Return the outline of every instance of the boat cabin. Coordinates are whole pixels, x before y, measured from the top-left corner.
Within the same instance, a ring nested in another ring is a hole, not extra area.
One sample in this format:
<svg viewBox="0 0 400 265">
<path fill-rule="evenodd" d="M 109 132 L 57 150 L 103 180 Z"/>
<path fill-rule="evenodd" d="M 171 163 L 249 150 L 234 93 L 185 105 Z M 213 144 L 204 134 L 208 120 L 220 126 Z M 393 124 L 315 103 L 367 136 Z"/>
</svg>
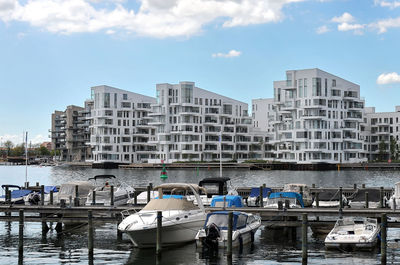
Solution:
<svg viewBox="0 0 400 265">
<path fill-rule="evenodd" d="M 199 182 L 199 186 L 202 187 L 206 189 L 208 198 L 210 198 L 214 195 L 224 195 L 228 193 L 228 181 L 230 181 L 230 178 L 225 177 L 221 178 L 219 177 L 215 177 L 217 178 L 206 178 L 202 180 Z"/>
</svg>

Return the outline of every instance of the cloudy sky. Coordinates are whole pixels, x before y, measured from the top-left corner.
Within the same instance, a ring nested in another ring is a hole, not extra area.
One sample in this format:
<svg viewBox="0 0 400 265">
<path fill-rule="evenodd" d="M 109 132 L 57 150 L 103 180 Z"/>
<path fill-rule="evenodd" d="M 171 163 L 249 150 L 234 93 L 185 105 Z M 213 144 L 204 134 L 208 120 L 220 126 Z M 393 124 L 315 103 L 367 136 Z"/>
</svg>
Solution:
<svg viewBox="0 0 400 265">
<path fill-rule="evenodd" d="M 63 110 L 69 104 L 81 105 L 90 95 L 90 86 L 105 84 L 155 97 L 155 83 L 193 81 L 198 86 L 251 104 L 251 99 L 272 97 L 272 81 L 285 79 L 285 70 L 317 67 L 361 85 L 361 96 L 365 97 L 367 106 L 375 106 L 378 111 L 393 111 L 395 105 L 400 105 L 400 0 L 133 0 L 0 0 L 0 142 L 10 139 L 17 142 L 22 140 L 22 131 L 27 130 L 32 142 L 47 140 L 51 114 L 56 109 Z"/>
</svg>

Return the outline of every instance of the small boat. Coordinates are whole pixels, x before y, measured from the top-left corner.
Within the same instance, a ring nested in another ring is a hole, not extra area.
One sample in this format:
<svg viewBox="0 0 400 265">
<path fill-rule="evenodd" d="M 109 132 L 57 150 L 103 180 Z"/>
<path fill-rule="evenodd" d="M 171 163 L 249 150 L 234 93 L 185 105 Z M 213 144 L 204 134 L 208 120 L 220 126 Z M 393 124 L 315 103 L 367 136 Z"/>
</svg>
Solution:
<svg viewBox="0 0 400 265">
<path fill-rule="evenodd" d="M 236 207 L 243 207 L 243 201 L 241 196 L 235 195 L 225 195 L 221 196 L 214 196 L 212 199 L 210 207 L 225 207 L 229 208 Z"/>
<path fill-rule="evenodd" d="M 10 202 L 14 204 L 24 204 L 24 197 L 33 192 L 32 190 L 24 189 L 23 190 L 20 186 L 14 185 L 3 185 L 1 186 L 3 190 L 6 190 L 6 186 L 11 192 L 11 198 Z M 5 198 L 6 200 L 5 195 L 1 195 L 3 196 L 0 196 L 0 204 L 6 203 Z"/>
<path fill-rule="evenodd" d="M 319 192 L 318 195 L 319 207 L 326 208 L 330 208 L 339 207 L 340 205 L 340 201 L 339 190 L 333 191 L 335 190 L 324 190 L 326 191 Z M 346 197 L 342 194 L 342 204 L 343 206 L 347 205 L 347 201 Z M 312 205 L 313 207 L 317 207 L 317 203 L 315 199 Z"/>
<path fill-rule="evenodd" d="M 368 192 L 368 208 L 378 208 L 380 205 L 380 190 L 378 189 L 358 189 L 356 193 L 350 198 L 349 199 L 349 204 L 350 208 L 354 208 L 358 209 L 361 208 L 365 208 L 366 204 L 365 197 L 366 192 Z M 387 199 L 385 196 L 383 199 L 383 204 L 385 208 L 386 204 Z"/>
<path fill-rule="evenodd" d="M 251 190 L 250 194 L 247 199 L 247 206 L 259 206 L 260 204 L 260 188 L 256 187 L 257 188 L 252 187 Z M 263 188 L 263 204 L 265 205 L 268 199 L 268 195 L 273 192 L 272 191 L 270 188 Z"/>
<path fill-rule="evenodd" d="M 334 227 L 325 239 L 325 244 L 326 248 L 338 248 L 345 249 L 350 248 L 354 249 L 359 248 L 372 248 L 376 245 L 380 228 L 377 223 L 377 219 L 367 218 L 361 218 L 360 221 L 353 218 L 345 218 L 337 220 Z"/>
<path fill-rule="evenodd" d="M 199 247 L 206 247 L 210 249 L 223 248 L 227 246 L 228 230 L 228 225 L 229 219 L 228 217 L 229 211 L 216 211 L 208 214 L 203 228 L 199 230 L 196 236 L 196 245 Z M 259 227 L 261 226 L 261 218 L 257 215 L 255 215 L 248 213 L 234 211 L 233 213 L 232 236 L 232 247 L 243 247 L 245 244 L 254 242 L 254 235 Z"/>
<path fill-rule="evenodd" d="M 390 198 L 388 201 L 388 206 L 392 209 L 397 208 L 395 209 L 400 209 L 400 182 L 396 182 L 395 185 L 394 193 Z"/>
<path fill-rule="evenodd" d="M 76 197 L 77 198 L 79 199 L 79 205 L 84 205 L 87 200 L 88 195 L 95 187 L 91 182 L 87 181 L 71 181 L 73 182 L 64 183 L 60 185 L 59 192 L 55 193 L 53 196 L 53 200 L 54 204 L 59 204 L 61 200 L 65 200 L 66 204 L 73 204 Z M 49 194 L 45 194 L 45 203 L 49 201 Z M 76 186 L 78 187 L 76 191 Z"/>
<path fill-rule="evenodd" d="M 116 177 L 113 175 L 97 175 L 92 178 L 89 178 L 89 180 L 94 180 L 96 188 L 92 191 L 90 191 L 87 197 L 86 205 L 92 205 L 93 201 L 93 191 L 97 192 L 96 193 L 96 205 L 111 205 L 111 186 L 114 186 L 114 202 L 113 202 L 115 206 L 126 205 L 129 200 L 134 197 L 135 189 L 132 187 L 124 183 L 117 183 L 115 180 Z M 100 181 L 103 184 L 99 184 Z"/>
<path fill-rule="evenodd" d="M 211 205 L 211 204 L 213 197 L 218 196 L 230 194 L 231 195 L 237 195 L 236 189 L 233 187 L 230 181 L 230 178 L 224 177 L 216 177 L 212 178 L 205 178 L 200 181 L 198 185 L 203 188 L 204 188 L 204 192 L 200 192 L 200 197 L 202 201 L 203 205 L 207 206 Z M 197 203 L 194 196 L 193 195 L 189 196 L 188 195 L 188 200 L 193 200 L 195 204 Z"/>
<path fill-rule="evenodd" d="M 274 192 L 276 193 L 271 193 L 264 207 L 265 208 L 278 208 L 279 201 L 280 203 L 281 201 L 284 208 L 286 203 L 286 200 L 289 205 L 289 208 L 304 208 L 304 205 L 302 197 L 299 193 L 293 192 Z"/>
<path fill-rule="evenodd" d="M 171 245 L 194 241 L 197 232 L 204 224 L 206 217 L 205 209 L 199 196 L 199 191 L 203 189 L 196 184 L 176 183 L 166 183 L 153 188 L 158 191 L 159 197 L 152 200 L 140 211 L 132 213 L 128 210 L 121 212 L 124 218 L 118 227 L 119 230 L 126 233 L 134 245 L 139 248 L 152 247 L 156 246 L 157 216 L 157 212 L 162 211 L 162 242 L 163 246 Z M 187 200 L 186 195 L 189 193 L 193 194 L 198 201 L 198 205 L 194 205 L 193 201 Z M 164 195 L 167 191 L 171 195 Z"/>
<path fill-rule="evenodd" d="M 301 194 L 302 192 L 302 199 L 304 203 L 304 207 L 306 207 L 311 206 L 313 201 L 311 192 L 309 186 L 305 185 L 307 184 L 290 183 L 284 185 L 283 192 L 295 192 Z"/>
</svg>

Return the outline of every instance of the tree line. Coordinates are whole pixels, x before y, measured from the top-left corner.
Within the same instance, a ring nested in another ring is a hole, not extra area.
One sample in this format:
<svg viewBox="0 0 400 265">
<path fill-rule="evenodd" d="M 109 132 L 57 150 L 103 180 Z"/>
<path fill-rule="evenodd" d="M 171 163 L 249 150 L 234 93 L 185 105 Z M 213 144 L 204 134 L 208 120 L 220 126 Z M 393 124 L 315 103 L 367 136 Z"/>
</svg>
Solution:
<svg viewBox="0 0 400 265">
<path fill-rule="evenodd" d="M 24 156 L 25 154 L 25 143 L 15 145 L 12 141 L 8 140 L 9 141 L 4 142 L 2 147 L 0 150 L 0 156 L 11 156 L 9 157 Z M 58 149 L 55 153 L 54 150 L 49 150 L 45 147 L 44 146 L 40 146 L 40 144 L 36 144 L 31 147 L 28 148 L 28 156 L 50 156 L 59 155 L 59 151 Z"/>
</svg>

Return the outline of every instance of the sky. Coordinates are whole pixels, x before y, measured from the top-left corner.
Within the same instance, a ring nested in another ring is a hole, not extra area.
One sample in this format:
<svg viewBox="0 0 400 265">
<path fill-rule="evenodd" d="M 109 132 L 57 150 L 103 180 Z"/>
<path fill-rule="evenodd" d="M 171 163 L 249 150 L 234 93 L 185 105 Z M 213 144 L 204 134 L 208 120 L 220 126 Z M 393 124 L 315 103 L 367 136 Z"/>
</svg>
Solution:
<svg viewBox="0 0 400 265">
<path fill-rule="evenodd" d="M 252 99 L 273 97 L 273 81 L 285 79 L 285 70 L 319 68 L 360 85 L 361 95 L 366 101 L 366 106 L 375 106 L 377 111 L 394 111 L 394 107 L 400 104 L 400 0 L 134 0 L 0 0 L 0 145 L 9 139 L 15 143 L 22 142 L 22 131 L 29 131 L 29 141 L 35 143 L 47 141 L 51 124 L 51 113 L 55 110 L 64 110 L 67 105 L 82 105 L 90 96 L 90 87 L 104 84 L 154 97 L 156 83 L 177 83 L 181 81 L 194 81 L 197 86 L 251 104 Z"/>
</svg>

